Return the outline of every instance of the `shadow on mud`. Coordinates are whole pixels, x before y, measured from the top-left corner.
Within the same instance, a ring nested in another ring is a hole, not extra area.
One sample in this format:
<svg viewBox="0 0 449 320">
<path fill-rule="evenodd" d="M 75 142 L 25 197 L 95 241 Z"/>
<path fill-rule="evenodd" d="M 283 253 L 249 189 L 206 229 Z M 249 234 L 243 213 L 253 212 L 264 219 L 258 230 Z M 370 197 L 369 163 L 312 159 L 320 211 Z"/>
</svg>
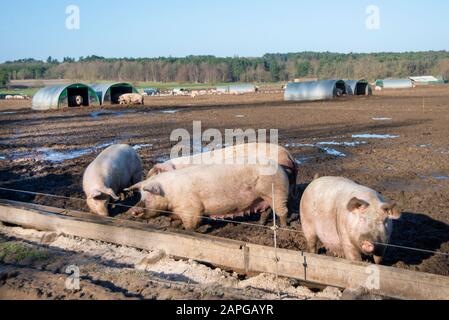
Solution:
<svg viewBox="0 0 449 320">
<path fill-rule="evenodd" d="M 433 219 L 426 215 L 404 212 L 400 220 L 394 221 L 394 229 L 390 241 L 390 245 L 405 247 L 408 248 L 387 247 L 383 264 L 388 265 L 393 265 L 401 261 L 408 265 L 419 265 L 425 260 L 435 255 L 435 253 L 426 251 L 438 251 L 443 244 L 449 241 L 449 225 Z M 407 249 L 414 248 L 419 250 Z"/>
</svg>

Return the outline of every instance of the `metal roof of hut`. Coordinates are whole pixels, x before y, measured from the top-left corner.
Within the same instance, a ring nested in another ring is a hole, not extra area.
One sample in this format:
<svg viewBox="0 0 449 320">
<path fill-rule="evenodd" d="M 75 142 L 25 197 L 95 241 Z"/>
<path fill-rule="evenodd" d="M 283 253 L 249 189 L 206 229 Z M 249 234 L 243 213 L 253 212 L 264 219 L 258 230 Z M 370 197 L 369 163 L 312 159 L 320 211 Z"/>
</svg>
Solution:
<svg viewBox="0 0 449 320">
<path fill-rule="evenodd" d="M 284 98 L 287 101 L 308 101 L 325 100 L 332 99 L 340 95 L 347 94 L 347 90 L 345 82 L 342 80 L 323 80 L 319 81 L 295 82 L 288 83 L 285 91 Z"/>
<path fill-rule="evenodd" d="M 77 106 L 72 104 L 71 97 L 80 96 L 83 98 L 82 106 L 99 106 L 100 104 L 99 100 L 94 90 L 90 87 L 84 84 L 78 83 L 73 84 L 57 85 L 43 88 L 38 91 L 34 96 L 32 102 L 32 110 L 46 110 L 57 109 L 65 107 L 70 107 Z"/>
<path fill-rule="evenodd" d="M 91 86 L 95 91 L 101 103 L 102 104 L 107 103 L 118 104 L 118 97 L 123 94 L 132 93 L 138 93 L 138 90 L 132 85 L 128 83 L 99 83 L 97 84 L 92 84 Z"/>
<path fill-rule="evenodd" d="M 225 93 L 237 94 L 252 93 L 257 92 L 257 87 L 253 84 L 247 83 L 243 83 L 241 84 L 233 84 L 225 86 L 221 86 L 217 87 L 217 91 Z"/>
<path fill-rule="evenodd" d="M 376 86 L 386 89 L 395 89 L 412 88 L 413 86 L 412 80 L 408 79 L 386 79 L 382 80 L 377 80 L 376 82 Z"/>
<path fill-rule="evenodd" d="M 346 85 L 347 89 L 347 94 L 350 95 L 372 95 L 372 90 L 371 86 L 367 80 L 345 80 Z"/>
</svg>

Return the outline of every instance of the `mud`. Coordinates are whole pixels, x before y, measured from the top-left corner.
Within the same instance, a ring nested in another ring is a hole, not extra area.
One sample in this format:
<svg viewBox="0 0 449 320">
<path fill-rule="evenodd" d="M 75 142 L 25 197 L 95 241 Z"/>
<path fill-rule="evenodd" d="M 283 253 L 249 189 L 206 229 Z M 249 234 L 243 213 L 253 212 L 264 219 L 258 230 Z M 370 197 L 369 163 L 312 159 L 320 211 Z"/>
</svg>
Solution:
<svg viewBox="0 0 449 320">
<path fill-rule="evenodd" d="M 224 134 L 224 129 L 279 129 L 280 145 L 286 145 L 300 165 L 298 183 L 302 191 L 316 174 L 344 176 L 376 189 L 386 197 L 399 201 L 404 212 L 402 220 L 395 222 L 391 245 L 449 253 L 449 179 L 441 178 L 449 176 L 449 86 L 380 92 L 371 98 L 362 97 L 344 98 L 333 101 L 305 103 L 283 102 L 280 94 L 253 94 L 241 96 L 200 97 L 196 99 L 185 97 L 147 97 L 143 107 L 130 109 L 115 107 L 101 108 L 108 111 L 95 118 L 90 115 L 97 111 L 89 108 L 47 112 L 35 112 L 23 109 L 14 114 L 0 114 L 0 156 L 6 158 L 0 161 L 0 187 L 10 188 L 63 196 L 69 199 L 0 191 L 0 198 L 10 199 L 86 211 L 87 207 L 82 199 L 81 179 L 84 170 L 95 157 L 97 151 L 56 163 L 39 156 L 39 150 L 46 148 L 55 152 L 64 153 L 88 149 L 108 142 L 127 143 L 134 146 L 147 145 L 152 147 L 137 148 L 143 161 L 145 170 L 149 170 L 154 164 L 168 159 L 171 147 L 170 134 L 175 129 L 182 128 L 192 132 L 192 121 L 202 121 L 202 129 L 217 128 Z M 384 263 L 391 266 L 445 275 L 449 275 L 449 257 L 445 255 L 388 246 Z M 273 232 L 266 228 L 205 220 L 198 232 L 265 245 L 273 245 Z M 297 203 L 291 206 L 292 211 L 290 228 L 296 232 L 280 231 L 278 243 L 281 248 L 302 250 L 306 248 L 299 221 Z M 166 216 L 149 221 L 170 229 L 179 229 Z M 8 112 L 19 107 L 0 101 L 0 112 Z M 124 214 L 124 208 L 117 207 L 113 213 L 119 218 L 134 219 Z M 255 216 L 234 221 L 257 223 L 259 217 Z M 21 153 L 32 155 L 25 158 L 11 156 Z M 135 205 L 135 199 L 128 199 L 127 205 Z M 380 117 L 391 119 L 387 121 L 374 121 Z M 373 135 L 387 139 L 368 139 Z"/>
</svg>

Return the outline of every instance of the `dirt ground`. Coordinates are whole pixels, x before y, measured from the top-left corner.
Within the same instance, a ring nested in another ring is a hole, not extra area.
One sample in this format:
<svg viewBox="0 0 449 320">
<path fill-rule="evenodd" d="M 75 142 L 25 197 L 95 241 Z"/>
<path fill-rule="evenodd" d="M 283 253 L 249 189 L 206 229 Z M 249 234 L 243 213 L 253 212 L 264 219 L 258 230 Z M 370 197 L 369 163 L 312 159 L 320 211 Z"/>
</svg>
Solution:
<svg viewBox="0 0 449 320">
<path fill-rule="evenodd" d="M 279 129 L 279 143 L 287 147 L 300 163 L 299 185 L 303 191 L 315 174 L 344 176 L 376 189 L 385 196 L 399 202 L 404 213 L 402 219 L 394 223 L 394 232 L 391 239 L 391 245 L 441 252 L 447 255 L 394 247 L 387 247 L 384 264 L 393 266 L 449 276 L 449 121 L 449 86 L 440 86 L 378 92 L 372 97 L 354 97 L 322 102 L 284 102 L 281 94 L 253 94 L 238 96 L 168 97 L 146 97 L 145 107 L 110 107 L 99 109 L 71 109 L 58 111 L 36 112 L 22 108 L 30 105 L 18 105 L 17 101 L 0 101 L 0 187 L 17 189 L 83 199 L 81 181 L 83 171 L 105 145 L 112 143 L 127 143 L 137 147 L 147 171 L 156 163 L 168 159 L 171 146 L 170 135 L 174 129 L 182 128 L 192 132 L 192 121 L 201 121 L 203 132 L 210 128 L 218 128 L 223 134 L 225 129 Z M 254 226 L 205 221 L 199 232 L 266 245 L 273 245 L 273 236 L 270 230 Z M 43 195 L 22 194 L 0 190 L 0 198 L 10 199 L 86 211 L 87 207 L 82 200 L 56 198 Z M 305 244 L 297 212 L 292 212 L 290 228 L 299 232 L 281 232 L 278 241 L 281 248 L 304 250 Z M 150 221 L 170 229 L 177 229 L 166 216 Z M 123 213 L 124 209 L 116 208 L 118 218 L 130 218 Z M 235 221 L 257 222 L 258 216 Z M 297 203 L 291 207 L 297 211 Z"/>
</svg>

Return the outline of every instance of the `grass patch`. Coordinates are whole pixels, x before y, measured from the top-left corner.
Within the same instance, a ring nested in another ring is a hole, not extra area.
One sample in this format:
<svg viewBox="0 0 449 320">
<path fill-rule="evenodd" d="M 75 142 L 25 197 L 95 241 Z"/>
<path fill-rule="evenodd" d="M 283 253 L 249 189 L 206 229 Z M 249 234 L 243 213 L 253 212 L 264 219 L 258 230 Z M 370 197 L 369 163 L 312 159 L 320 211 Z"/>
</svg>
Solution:
<svg viewBox="0 0 449 320">
<path fill-rule="evenodd" d="M 39 89 L 40 88 L 28 88 L 24 89 L 0 89 L 0 94 L 11 95 L 19 95 L 17 94 L 24 95 L 33 96 Z"/>
<path fill-rule="evenodd" d="M 18 262 L 22 261 L 26 259 L 32 261 L 39 261 L 44 260 L 48 258 L 48 254 L 39 250 L 20 243 L 14 242 L 9 242 L 5 243 L 0 243 L 0 262 Z"/>
</svg>

